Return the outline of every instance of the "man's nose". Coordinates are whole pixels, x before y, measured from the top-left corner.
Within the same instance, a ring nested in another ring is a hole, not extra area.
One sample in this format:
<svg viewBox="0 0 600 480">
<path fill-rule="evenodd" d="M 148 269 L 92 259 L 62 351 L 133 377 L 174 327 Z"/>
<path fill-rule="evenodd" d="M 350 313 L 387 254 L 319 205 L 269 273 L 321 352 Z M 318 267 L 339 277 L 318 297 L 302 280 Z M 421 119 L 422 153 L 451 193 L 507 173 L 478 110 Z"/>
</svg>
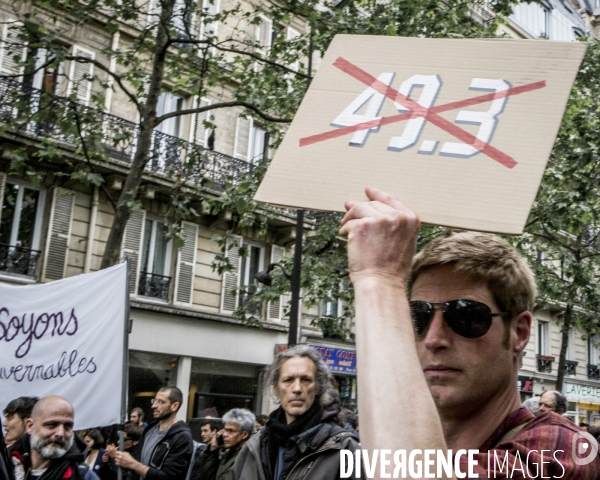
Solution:
<svg viewBox="0 0 600 480">
<path fill-rule="evenodd" d="M 434 316 L 429 326 L 424 335 L 424 343 L 427 348 L 433 350 L 444 349 L 449 347 L 453 333 L 451 329 L 444 320 L 442 311 L 438 309 L 434 309 Z"/>
<path fill-rule="evenodd" d="M 59 425 L 54 429 L 53 436 L 56 437 L 65 437 L 66 431 L 63 425 Z"/>
<path fill-rule="evenodd" d="M 295 379 L 292 385 L 292 388 L 294 392 L 298 392 L 301 391 L 301 383 L 300 379 Z"/>
</svg>

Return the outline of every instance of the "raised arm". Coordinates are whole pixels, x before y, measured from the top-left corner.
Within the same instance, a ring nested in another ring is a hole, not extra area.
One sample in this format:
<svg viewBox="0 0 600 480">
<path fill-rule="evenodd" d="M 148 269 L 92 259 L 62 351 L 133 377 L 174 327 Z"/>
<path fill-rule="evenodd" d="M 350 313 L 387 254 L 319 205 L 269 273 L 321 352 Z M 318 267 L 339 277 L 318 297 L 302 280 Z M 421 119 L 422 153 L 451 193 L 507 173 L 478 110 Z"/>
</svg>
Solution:
<svg viewBox="0 0 600 480">
<path fill-rule="evenodd" d="M 429 392 L 417 354 L 405 285 L 415 251 L 420 222 L 417 215 L 398 200 L 376 189 L 368 188 L 366 192 L 370 202 L 347 202 L 340 234 L 348 237 L 348 255 L 350 276 L 355 290 L 359 414 L 362 445 L 365 450 L 407 450 L 407 455 L 414 449 L 446 449 L 441 425 L 436 408 Z"/>
</svg>

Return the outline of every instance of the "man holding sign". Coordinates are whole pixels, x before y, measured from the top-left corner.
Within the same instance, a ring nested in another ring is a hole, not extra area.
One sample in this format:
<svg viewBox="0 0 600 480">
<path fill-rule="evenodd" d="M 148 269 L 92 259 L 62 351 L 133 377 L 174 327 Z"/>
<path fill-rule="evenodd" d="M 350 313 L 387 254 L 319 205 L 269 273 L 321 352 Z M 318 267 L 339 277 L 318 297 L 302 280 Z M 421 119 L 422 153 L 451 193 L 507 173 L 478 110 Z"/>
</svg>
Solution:
<svg viewBox="0 0 600 480">
<path fill-rule="evenodd" d="M 420 222 L 418 216 L 398 200 L 378 190 L 368 188 L 368 202 L 348 202 L 340 233 L 348 238 L 349 271 L 356 293 L 356 326 L 361 428 L 364 449 L 373 450 L 479 450 L 477 462 L 469 476 L 484 478 L 561 478 L 596 479 L 600 477 L 600 462 L 597 445 L 590 443 L 576 452 L 574 446 L 579 440 L 587 440 L 579 428 L 562 417 L 546 414 L 536 417 L 521 406 L 517 385 L 518 360 L 529 339 L 535 288 L 532 274 L 526 263 L 511 246 L 495 235 L 471 232 L 448 232 L 432 241 L 422 252 L 414 256 Z M 464 454 L 453 473 L 461 479 L 467 472 L 467 458 Z M 397 408 L 399 404 L 411 403 L 411 416 Z M 592 454 L 581 458 L 582 449 Z"/>
</svg>

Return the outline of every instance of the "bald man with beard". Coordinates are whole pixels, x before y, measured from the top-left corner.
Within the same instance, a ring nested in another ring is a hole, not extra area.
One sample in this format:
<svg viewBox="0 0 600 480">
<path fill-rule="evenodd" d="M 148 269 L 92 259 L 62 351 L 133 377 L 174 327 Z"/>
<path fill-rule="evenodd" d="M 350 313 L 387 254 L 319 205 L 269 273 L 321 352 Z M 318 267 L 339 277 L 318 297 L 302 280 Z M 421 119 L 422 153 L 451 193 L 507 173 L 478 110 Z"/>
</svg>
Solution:
<svg viewBox="0 0 600 480">
<path fill-rule="evenodd" d="M 43 480 L 99 480 L 96 474 L 90 470 L 85 463 L 84 458 L 85 443 L 74 434 L 74 411 L 72 405 L 65 398 L 58 396 L 48 396 L 38 401 L 32 411 L 31 417 L 26 420 L 26 433 L 22 438 L 22 442 L 18 449 L 12 452 L 15 480 L 37 480 L 43 476 Z"/>
</svg>

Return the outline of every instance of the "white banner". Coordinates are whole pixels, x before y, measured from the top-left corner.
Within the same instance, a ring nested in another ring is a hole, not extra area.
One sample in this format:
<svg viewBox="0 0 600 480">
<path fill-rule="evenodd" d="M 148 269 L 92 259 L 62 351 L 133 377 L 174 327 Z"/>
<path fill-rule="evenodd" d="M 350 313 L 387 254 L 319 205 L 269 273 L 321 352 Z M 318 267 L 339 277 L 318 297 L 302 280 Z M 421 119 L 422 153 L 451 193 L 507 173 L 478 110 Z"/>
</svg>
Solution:
<svg viewBox="0 0 600 480">
<path fill-rule="evenodd" d="M 9 401 L 20 396 L 33 396 L 42 397 L 53 394 L 64 396 L 73 404 L 75 411 L 75 429 L 82 429 L 119 423 L 120 419 L 123 364 L 127 269 L 125 263 L 98 272 L 80 275 L 42 285 L 14 286 L 0 284 L 0 409 L 4 409 Z"/>
</svg>

